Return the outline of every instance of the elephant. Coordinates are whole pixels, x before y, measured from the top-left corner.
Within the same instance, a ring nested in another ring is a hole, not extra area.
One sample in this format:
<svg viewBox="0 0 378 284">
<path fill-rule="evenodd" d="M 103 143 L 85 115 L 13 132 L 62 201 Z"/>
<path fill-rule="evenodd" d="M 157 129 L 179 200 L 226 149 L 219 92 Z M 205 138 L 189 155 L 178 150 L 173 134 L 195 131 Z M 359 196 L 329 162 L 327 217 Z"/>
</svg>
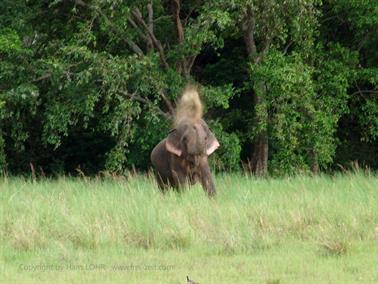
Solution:
<svg viewBox="0 0 378 284">
<path fill-rule="evenodd" d="M 185 92 L 183 96 L 185 99 L 181 100 L 182 104 L 190 104 L 194 105 L 194 113 L 192 108 L 183 107 L 184 111 L 179 112 L 179 116 L 176 120 L 177 122 L 174 128 L 169 132 L 168 136 L 155 146 L 151 154 L 151 161 L 154 168 L 157 181 L 159 188 L 164 192 L 169 186 L 178 188 L 186 184 L 193 184 L 200 181 L 204 190 L 210 197 L 215 195 L 216 191 L 214 182 L 208 162 L 208 158 L 220 145 L 217 139 L 201 116 L 202 106 L 197 94 L 193 97 L 185 98 Z"/>
</svg>

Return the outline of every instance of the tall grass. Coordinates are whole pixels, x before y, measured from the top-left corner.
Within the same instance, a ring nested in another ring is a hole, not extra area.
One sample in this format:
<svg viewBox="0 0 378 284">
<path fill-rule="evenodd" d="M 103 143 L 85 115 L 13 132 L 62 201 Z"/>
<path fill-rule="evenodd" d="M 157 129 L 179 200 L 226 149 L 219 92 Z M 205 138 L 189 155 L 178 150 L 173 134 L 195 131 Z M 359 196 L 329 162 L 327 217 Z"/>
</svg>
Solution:
<svg viewBox="0 0 378 284">
<path fill-rule="evenodd" d="M 373 174 L 361 174 L 313 177 L 303 176 L 281 179 L 258 179 L 241 175 L 221 175 L 216 178 L 218 193 L 216 199 L 209 199 L 198 185 L 181 193 L 171 191 L 164 195 L 159 192 L 153 180 L 149 177 L 137 176 L 120 179 L 90 180 L 63 177 L 55 180 L 44 179 L 37 181 L 19 178 L 1 178 L 0 183 L 0 237 L 2 245 L 10 249 L 26 251 L 56 247 L 93 250 L 112 246 L 163 250 L 176 249 L 181 250 L 190 249 L 222 255 L 231 255 L 239 253 L 252 253 L 278 246 L 287 242 L 309 242 L 318 248 L 320 253 L 327 255 L 346 255 L 358 241 L 378 242 L 378 179 Z"/>
</svg>

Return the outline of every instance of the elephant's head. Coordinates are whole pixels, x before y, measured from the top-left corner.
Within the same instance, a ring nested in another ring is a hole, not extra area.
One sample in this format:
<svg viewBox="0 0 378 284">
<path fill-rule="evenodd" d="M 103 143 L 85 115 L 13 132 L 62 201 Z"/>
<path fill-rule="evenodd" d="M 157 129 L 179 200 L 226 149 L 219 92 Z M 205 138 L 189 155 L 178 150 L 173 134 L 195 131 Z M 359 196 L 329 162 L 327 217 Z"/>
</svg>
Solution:
<svg viewBox="0 0 378 284">
<path fill-rule="evenodd" d="M 208 156 L 212 154 L 220 145 L 218 141 L 205 122 L 202 119 L 197 122 L 193 123 L 186 121 L 181 122 L 176 128 L 171 131 L 166 140 L 166 149 L 170 152 L 178 156 L 189 160 L 190 161 L 194 161 L 195 157 L 202 156 Z"/>
</svg>

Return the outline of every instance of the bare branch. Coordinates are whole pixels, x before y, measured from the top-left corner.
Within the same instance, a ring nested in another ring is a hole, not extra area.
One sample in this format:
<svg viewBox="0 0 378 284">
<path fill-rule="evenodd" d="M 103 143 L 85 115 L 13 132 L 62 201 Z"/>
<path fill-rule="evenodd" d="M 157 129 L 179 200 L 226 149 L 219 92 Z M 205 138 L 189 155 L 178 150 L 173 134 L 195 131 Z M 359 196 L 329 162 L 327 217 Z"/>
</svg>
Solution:
<svg viewBox="0 0 378 284">
<path fill-rule="evenodd" d="M 49 71 L 39 77 L 33 80 L 32 79 L 32 83 L 36 83 L 42 81 L 51 77 L 52 75 L 51 71 Z"/>
<path fill-rule="evenodd" d="M 125 40 L 127 44 L 128 44 L 132 51 L 133 51 L 137 54 L 141 56 L 144 55 L 143 51 L 141 49 L 135 42 L 131 40 L 126 38 Z"/>
<path fill-rule="evenodd" d="M 338 15 L 333 15 L 335 16 L 332 16 L 325 18 L 322 20 L 321 19 L 321 23 L 324 23 L 328 21 L 333 21 L 334 19 L 338 19 L 341 23 L 345 23 L 346 22 L 345 19 L 344 19 Z"/>
<path fill-rule="evenodd" d="M 153 20 L 154 23 L 158 22 L 163 19 L 168 19 L 172 17 L 169 15 L 165 15 L 163 16 L 158 17 Z"/>
<path fill-rule="evenodd" d="M 112 21 L 110 21 L 106 14 L 102 12 L 101 8 L 96 6 L 92 6 L 92 8 L 96 10 L 104 19 L 110 27 L 112 32 L 116 34 L 120 33 L 117 26 L 114 25 Z M 129 46 L 132 51 L 141 56 L 144 55 L 144 54 L 141 48 L 132 40 L 128 38 L 124 38 L 124 40 L 128 46 Z"/>
<path fill-rule="evenodd" d="M 138 24 L 142 26 L 147 33 L 149 37 L 150 37 L 152 41 L 154 46 L 155 46 L 159 53 L 160 58 L 164 68 L 168 68 L 169 66 L 166 60 L 166 58 L 164 50 L 160 42 L 156 37 L 153 31 L 150 30 L 148 26 L 144 20 L 140 11 L 138 8 L 135 9 L 131 12 L 138 23 Z"/>
<path fill-rule="evenodd" d="M 132 99 L 133 100 L 138 101 L 142 103 L 148 104 L 153 107 L 158 109 L 161 114 L 169 118 L 173 116 L 174 110 L 174 109 L 171 103 L 167 98 L 163 92 L 164 91 L 159 91 L 159 94 L 162 98 L 164 102 L 167 106 L 169 110 L 169 114 L 164 112 L 159 108 L 155 105 L 151 101 L 146 98 L 145 98 L 138 96 L 136 92 L 135 92 L 131 94 L 125 91 L 121 91 L 122 94 Z"/>
<path fill-rule="evenodd" d="M 168 98 L 167 98 L 162 90 L 161 91 L 160 89 L 159 94 L 162 98 L 167 106 L 169 111 L 172 116 L 173 116 L 174 112 L 174 108 L 172 104 Z"/>
<path fill-rule="evenodd" d="M 188 64 L 187 69 L 188 75 L 189 75 L 192 68 L 197 57 L 197 55 L 194 55 L 188 59 Z"/>
<path fill-rule="evenodd" d="M 149 37 L 144 34 L 140 29 L 139 27 L 132 18 L 130 18 L 129 16 L 128 21 L 133 27 L 137 32 L 142 39 L 143 37 L 143 40 L 148 41 L 149 39 Z"/>
<path fill-rule="evenodd" d="M 125 91 L 123 91 L 119 92 L 132 100 L 137 101 L 144 104 L 148 105 L 150 107 L 154 108 L 158 113 L 166 118 L 170 119 L 172 117 L 170 113 L 166 113 L 162 111 L 159 107 L 154 104 L 149 100 L 145 98 L 141 97 L 137 95 L 137 92 L 135 92 L 131 94 Z"/>
<path fill-rule="evenodd" d="M 283 51 L 283 55 L 286 55 L 288 51 L 288 50 L 293 43 L 293 41 L 290 41 L 285 47 Z"/>
<path fill-rule="evenodd" d="M 376 90 L 360 90 L 359 88 L 359 90 L 351 94 L 351 96 L 357 95 L 358 94 L 362 96 L 363 98 L 367 100 L 368 98 L 363 94 L 378 95 L 378 91 Z"/>
<path fill-rule="evenodd" d="M 185 16 L 183 23 L 184 21 L 184 25 L 186 25 L 189 19 L 192 15 L 194 11 L 196 8 L 197 7 L 192 7 L 190 11 L 187 13 L 186 18 Z"/>
<path fill-rule="evenodd" d="M 180 0 L 171 0 L 171 4 L 172 10 L 173 15 L 172 16 L 176 26 L 176 30 L 178 42 L 181 43 L 184 41 L 184 32 L 180 17 L 180 15 L 181 5 Z"/>
<path fill-rule="evenodd" d="M 147 5 L 148 13 L 148 28 L 151 33 L 153 33 L 154 28 L 153 17 L 153 8 L 152 3 L 150 3 Z M 148 51 L 153 50 L 153 44 L 151 38 L 147 37 L 147 49 Z"/>
<path fill-rule="evenodd" d="M 141 48 L 132 40 L 128 38 L 124 38 L 124 40 L 131 50 L 137 54 L 141 56 L 145 55 L 144 54 Z M 109 25 L 111 29 L 114 33 L 119 33 L 118 29 L 108 18 L 99 8 L 98 11 L 101 15 L 106 21 Z"/>
<path fill-rule="evenodd" d="M 87 3 L 86 3 L 82 0 L 72 0 L 76 6 L 77 5 L 83 7 L 87 7 L 88 6 Z"/>
<path fill-rule="evenodd" d="M 182 44 L 185 40 L 184 34 L 184 30 L 180 16 L 181 8 L 181 0 L 171 0 L 172 19 L 176 27 L 177 40 L 179 44 Z M 187 78 L 189 77 L 192 66 L 193 66 L 196 55 L 185 58 L 180 58 L 176 64 L 178 72 L 182 74 L 183 76 Z"/>
<path fill-rule="evenodd" d="M 53 74 L 51 69 L 48 69 L 44 74 L 28 82 L 31 83 L 35 83 L 51 78 Z M 82 63 L 80 62 L 75 62 L 77 63 L 67 65 L 65 70 L 61 71 L 66 75 L 69 76 L 75 74 L 71 72 L 70 69 L 71 68 L 79 66 Z"/>
</svg>

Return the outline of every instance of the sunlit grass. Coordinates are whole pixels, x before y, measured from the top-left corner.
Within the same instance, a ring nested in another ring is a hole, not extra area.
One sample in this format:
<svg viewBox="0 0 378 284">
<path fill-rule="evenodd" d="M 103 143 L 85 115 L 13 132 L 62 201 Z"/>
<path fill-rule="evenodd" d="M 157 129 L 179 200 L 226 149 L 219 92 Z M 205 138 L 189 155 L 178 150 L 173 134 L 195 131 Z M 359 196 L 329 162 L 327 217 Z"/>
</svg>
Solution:
<svg viewBox="0 0 378 284">
<path fill-rule="evenodd" d="M 209 199 L 199 185 L 180 193 L 172 191 L 162 196 L 151 177 L 133 176 L 115 179 L 77 179 L 64 177 L 53 180 L 44 179 L 36 181 L 19 178 L 0 178 L 0 234 L 2 251 L 0 277 L 4 277 L 5 283 L 12 282 L 36 283 L 54 280 L 57 274 L 63 276 L 62 283 L 73 281 L 96 283 L 110 282 L 143 283 L 185 283 L 187 273 L 200 283 L 316 283 L 325 282 L 334 283 L 378 281 L 378 248 L 378 180 L 375 175 L 357 173 L 348 175 L 259 179 L 239 174 L 217 176 L 216 181 L 218 192 L 216 199 Z M 90 263 L 103 264 L 104 269 L 80 270 L 72 268 L 73 264 L 82 265 Z M 59 272 L 32 266 L 40 264 L 64 265 L 65 269 Z M 110 267 L 127 263 L 139 268 L 116 271 Z M 36 270 L 29 271 L 21 266 L 28 264 Z M 146 265 L 156 268 L 146 270 Z"/>
</svg>

